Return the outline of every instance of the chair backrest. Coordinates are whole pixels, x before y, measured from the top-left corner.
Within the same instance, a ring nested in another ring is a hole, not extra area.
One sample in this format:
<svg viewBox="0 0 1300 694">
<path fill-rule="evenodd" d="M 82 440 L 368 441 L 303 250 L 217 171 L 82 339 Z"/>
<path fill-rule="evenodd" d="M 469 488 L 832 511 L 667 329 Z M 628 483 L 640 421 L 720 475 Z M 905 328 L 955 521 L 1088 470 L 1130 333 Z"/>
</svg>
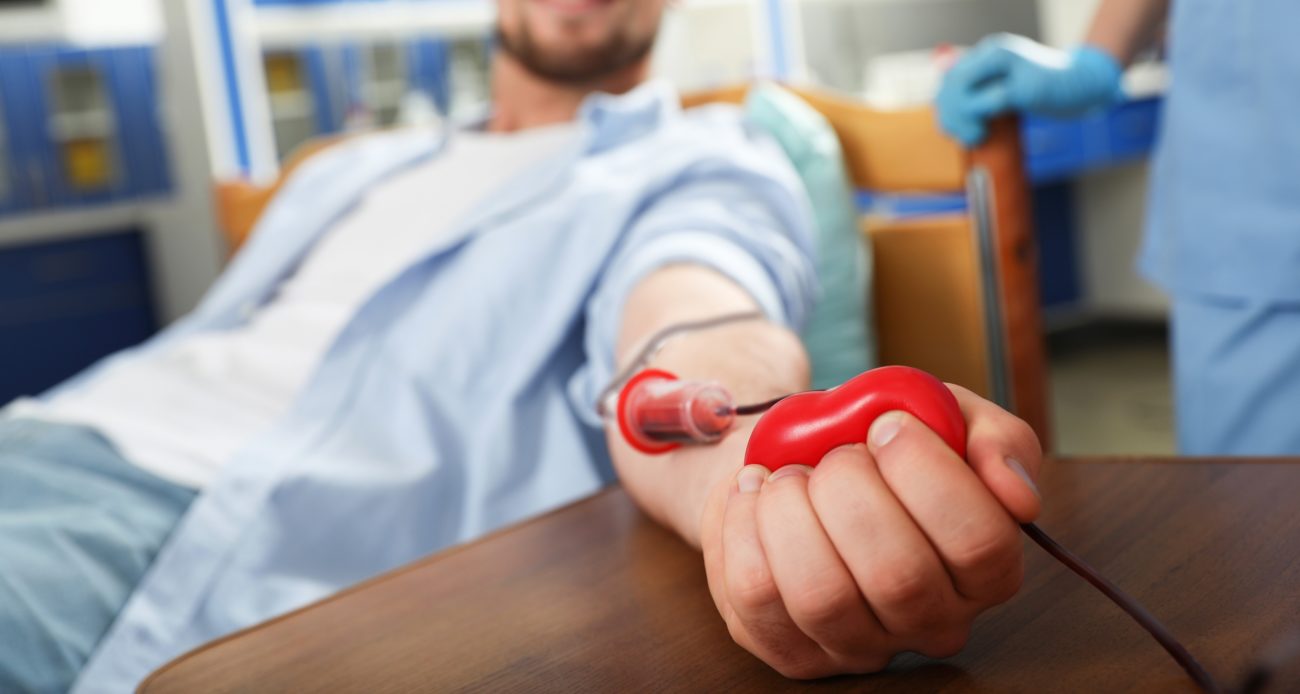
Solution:
<svg viewBox="0 0 1300 694">
<path fill-rule="evenodd" d="M 966 152 L 940 131 L 930 108 L 882 111 L 825 91 L 791 88 L 827 118 L 839 138 L 854 187 L 878 193 L 965 193 L 969 201 L 969 212 L 904 220 L 863 217 L 863 228 L 874 258 L 873 296 L 878 355 L 882 364 L 905 364 L 921 368 L 999 402 L 1028 422 L 1048 447 L 1050 438 L 1046 368 L 1028 187 L 1016 124 L 1011 118 L 993 122 L 987 143 Z M 260 187 L 242 181 L 217 183 L 216 192 L 219 220 L 232 251 L 241 244 L 273 195 L 295 166 L 339 140 L 335 137 L 311 141 L 289 157 L 276 183 Z M 685 96 L 682 103 L 687 108 L 713 102 L 742 103 L 749 88 L 738 87 Z"/>
<path fill-rule="evenodd" d="M 275 180 L 266 185 L 258 185 L 242 179 L 216 181 L 213 188 L 218 225 L 221 230 L 229 254 L 233 255 L 249 236 L 267 205 L 296 168 L 316 154 L 343 140 L 346 136 L 325 136 L 306 141 L 292 152 L 282 164 Z"/>
<path fill-rule="evenodd" d="M 863 230 L 872 246 L 874 319 L 879 358 L 882 364 L 905 364 L 921 368 L 999 402 L 1028 422 L 1047 446 L 1051 445 L 1046 368 L 1030 201 L 1017 123 L 1011 117 L 992 122 L 987 142 L 967 152 L 939 129 L 933 109 L 878 110 L 847 98 L 820 90 L 788 87 L 825 116 L 838 135 L 853 185 L 860 190 L 889 194 L 965 194 L 969 203 L 967 212 L 905 219 L 863 216 Z M 687 108 L 712 102 L 743 103 L 748 87 L 735 87 L 686 96 L 682 101 Z"/>
</svg>

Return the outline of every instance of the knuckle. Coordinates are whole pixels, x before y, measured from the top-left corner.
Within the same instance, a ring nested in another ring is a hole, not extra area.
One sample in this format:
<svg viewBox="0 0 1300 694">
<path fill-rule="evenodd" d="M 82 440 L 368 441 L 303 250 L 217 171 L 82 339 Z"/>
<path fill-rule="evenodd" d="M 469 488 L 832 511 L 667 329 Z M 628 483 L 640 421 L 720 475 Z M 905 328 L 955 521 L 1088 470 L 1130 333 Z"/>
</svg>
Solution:
<svg viewBox="0 0 1300 694">
<path fill-rule="evenodd" d="M 800 647 L 780 638 L 755 638 L 740 625 L 729 625 L 729 632 L 735 642 L 747 651 L 785 677 L 792 679 L 811 679 L 833 674 L 828 668 L 828 664 L 824 653 L 815 647 Z"/>
<path fill-rule="evenodd" d="M 822 674 L 814 669 L 820 665 L 824 668 L 824 652 L 792 631 L 793 627 L 782 620 L 758 617 L 747 620 L 739 617 L 726 621 L 729 634 L 735 643 L 774 669 L 788 677 L 816 677 Z"/>
<path fill-rule="evenodd" d="M 1002 455 L 1009 453 L 1019 456 L 1032 456 L 1034 460 L 1026 460 L 1021 462 L 1029 463 L 1041 458 L 1041 444 L 1035 432 L 1026 422 L 1004 411 L 999 411 L 998 416 L 989 420 L 983 433 L 979 436 L 975 445 L 992 455 Z"/>
<path fill-rule="evenodd" d="M 809 494 L 813 496 L 825 496 L 825 492 L 834 492 L 858 477 L 862 466 L 870 464 L 871 459 L 864 444 L 856 444 L 835 449 L 825 455 L 809 477 L 808 484 Z"/>
<path fill-rule="evenodd" d="M 840 455 L 834 452 L 828 454 L 809 477 L 807 492 L 814 505 L 827 500 L 835 500 L 835 504 L 845 496 L 842 492 L 847 484 L 851 484 L 852 477 L 848 466 L 855 465 L 862 465 L 864 461 L 859 458 L 851 459 L 846 455 Z"/>
<path fill-rule="evenodd" d="M 859 604 L 861 598 L 856 587 L 852 582 L 846 579 L 818 581 L 794 590 L 786 602 L 787 611 L 800 623 L 822 624 L 833 623 Z"/>
<path fill-rule="evenodd" d="M 754 612 L 773 605 L 780 600 L 780 593 L 770 572 L 764 567 L 728 574 L 726 584 L 729 601 L 735 609 L 744 612 Z"/>
<path fill-rule="evenodd" d="M 990 523 L 980 523 L 977 528 L 972 528 L 970 537 L 956 544 L 949 552 L 947 560 L 952 569 L 958 572 L 977 572 L 984 573 L 1007 569 L 1013 565 L 1022 554 L 1021 545 L 1017 534 L 999 524 L 992 529 Z"/>
<path fill-rule="evenodd" d="M 859 465 L 868 455 L 866 445 L 860 443 L 837 447 L 826 454 L 823 458 L 819 467 L 834 467 L 844 465 Z"/>
<path fill-rule="evenodd" d="M 748 636 L 738 617 L 732 616 L 723 618 L 729 635 L 735 643 L 748 648 Z"/>
<path fill-rule="evenodd" d="M 925 605 L 933 599 L 934 589 L 929 579 L 928 573 L 916 564 L 896 564 L 878 571 L 870 577 L 867 587 L 867 592 L 872 602 L 896 608 L 912 608 Z"/>
<path fill-rule="evenodd" d="M 751 638 L 743 624 L 738 618 L 725 619 L 725 621 L 729 635 L 734 642 L 757 656 L 760 655 L 755 651 L 755 646 Z"/>
</svg>

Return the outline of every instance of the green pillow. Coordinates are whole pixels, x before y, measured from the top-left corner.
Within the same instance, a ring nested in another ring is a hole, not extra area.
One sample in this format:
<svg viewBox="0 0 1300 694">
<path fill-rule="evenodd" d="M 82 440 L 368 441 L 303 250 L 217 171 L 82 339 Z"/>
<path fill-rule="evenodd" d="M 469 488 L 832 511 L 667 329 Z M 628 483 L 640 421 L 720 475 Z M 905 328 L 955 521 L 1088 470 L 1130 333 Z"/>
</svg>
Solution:
<svg viewBox="0 0 1300 694">
<path fill-rule="evenodd" d="M 875 339 L 869 328 L 870 257 L 859 229 L 856 206 L 838 138 L 826 118 L 793 93 L 772 83 L 756 85 L 747 96 L 746 118 L 778 141 L 797 171 L 808 193 L 815 219 L 816 268 L 823 291 L 801 336 L 812 363 L 812 386 L 819 389 L 835 386 L 876 365 Z"/>
</svg>

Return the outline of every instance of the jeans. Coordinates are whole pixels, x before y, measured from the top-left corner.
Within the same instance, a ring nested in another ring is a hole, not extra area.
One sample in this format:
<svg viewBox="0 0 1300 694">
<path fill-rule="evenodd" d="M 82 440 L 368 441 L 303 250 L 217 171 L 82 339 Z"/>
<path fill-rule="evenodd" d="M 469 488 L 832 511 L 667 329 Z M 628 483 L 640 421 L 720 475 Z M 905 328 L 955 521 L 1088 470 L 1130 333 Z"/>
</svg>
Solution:
<svg viewBox="0 0 1300 694">
<path fill-rule="evenodd" d="M 105 438 L 88 428 L 24 419 L 0 419 L 0 692 L 66 692 L 197 492 L 148 474 L 125 460 Z"/>
</svg>

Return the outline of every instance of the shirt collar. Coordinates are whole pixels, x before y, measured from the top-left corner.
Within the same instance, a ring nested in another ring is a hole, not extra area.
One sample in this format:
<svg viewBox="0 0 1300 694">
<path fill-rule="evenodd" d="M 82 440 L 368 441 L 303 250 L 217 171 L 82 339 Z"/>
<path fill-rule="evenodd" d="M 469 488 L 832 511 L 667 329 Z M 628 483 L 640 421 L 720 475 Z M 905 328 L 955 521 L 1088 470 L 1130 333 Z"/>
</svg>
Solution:
<svg viewBox="0 0 1300 694">
<path fill-rule="evenodd" d="M 602 92 L 592 92 L 582 101 L 576 120 L 588 133 L 585 150 L 590 153 L 614 148 L 652 131 L 681 112 L 680 95 L 667 79 L 657 78 L 648 80 L 630 91 L 619 95 Z M 457 129 L 485 130 L 491 116 L 491 107 L 486 107 L 483 112 L 457 122 Z"/>
<path fill-rule="evenodd" d="M 651 132 L 679 114 L 681 110 L 680 99 L 676 90 L 666 79 L 651 79 L 628 92 L 620 95 L 597 92 L 587 96 L 580 108 L 578 118 L 590 128 L 591 135 L 587 150 L 594 152 L 613 148 Z"/>
</svg>

